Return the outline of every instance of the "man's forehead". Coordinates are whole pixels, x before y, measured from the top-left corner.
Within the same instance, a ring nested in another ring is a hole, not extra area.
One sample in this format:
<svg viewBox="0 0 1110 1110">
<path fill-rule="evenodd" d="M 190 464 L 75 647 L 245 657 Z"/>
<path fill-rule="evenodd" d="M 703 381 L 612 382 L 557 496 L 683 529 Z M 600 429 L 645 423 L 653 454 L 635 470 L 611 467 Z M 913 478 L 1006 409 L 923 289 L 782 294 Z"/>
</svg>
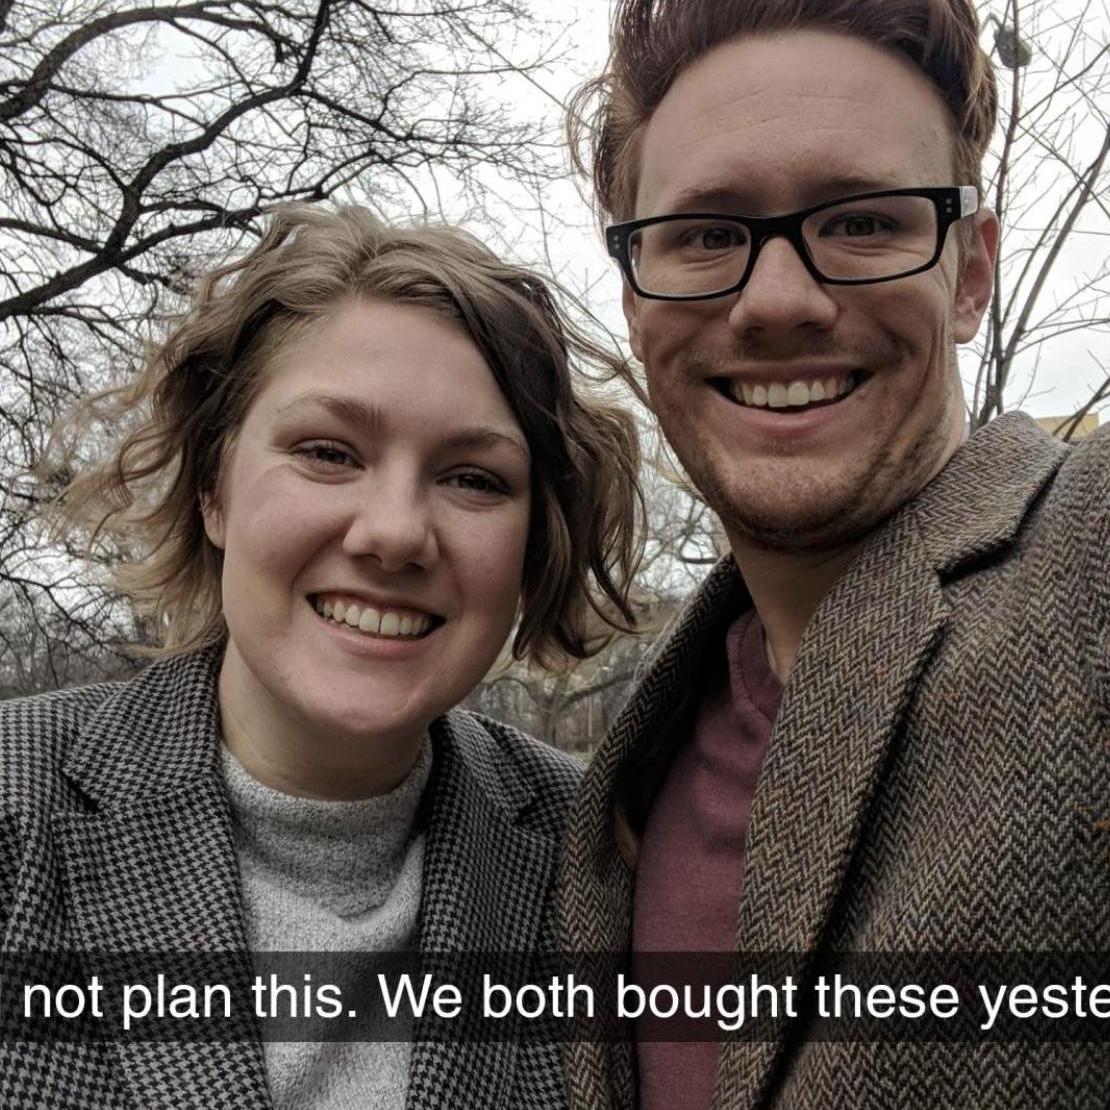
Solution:
<svg viewBox="0 0 1110 1110">
<path fill-rule="evenodd" d="M 847 193 L 915 185 L 950 185 L 953 128 L 945 105 L 926 77 L 906 60 L 857 38 L 827 31 L 800 31 L 735 40 L 715 48 L 681 73 L 650 119 L 642 136 L 636 215 L 682 209 L 717 200 L 753 213 L 787 210 Z"/>
</svg>

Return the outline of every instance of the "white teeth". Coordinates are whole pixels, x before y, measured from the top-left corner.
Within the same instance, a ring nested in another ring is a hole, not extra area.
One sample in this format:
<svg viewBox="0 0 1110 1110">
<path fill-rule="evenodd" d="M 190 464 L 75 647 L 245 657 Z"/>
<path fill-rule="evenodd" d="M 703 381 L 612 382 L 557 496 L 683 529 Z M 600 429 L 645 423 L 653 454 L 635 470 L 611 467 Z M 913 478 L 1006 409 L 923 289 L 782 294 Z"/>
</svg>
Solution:
<svg viewBox="0 0 1110 1110">
<path fill-rule="evenodd" d="M 799 379 L 788 383 L 776 382 L 757 384 L 732 381 L 730 391 L 733 399 L 745 405 L 756 407 L 783 408 L 801 408 L 811 404 L 838 399 L 852 391 L 856 382 L 852 374 L 846 374 L 809 382 Z"/>
<path fill-rule="evenodd" d="M 807 384 L 801 381 L 797 381 L 790 383 L 787 392 L 787 397 L 789 405 L 794 406 L 804 406 L 810 402 L 810 390 Z"/>
<path fill-rule="evenodd" d="M 423 636 L 431 629 L 434 620 L 431 616 L 407 612 L 381 611 L 372 606 L 361 608 L 357 605 L 340 601 L 324 601 L 318 596 L 312 601 L 316 612 L 330 622 L 347 626 L 373 636 L 400 638 L 415 638 Z"/>
<path fill-rule="evenodd" d="M 767 391 L 768 397 L 768 405 L 772 408 L 779 408 L 786 407 L 788 403 L 788 392 L 786 387 L 781 383 L 774 383 L 769 386 Z"/>
</svg>

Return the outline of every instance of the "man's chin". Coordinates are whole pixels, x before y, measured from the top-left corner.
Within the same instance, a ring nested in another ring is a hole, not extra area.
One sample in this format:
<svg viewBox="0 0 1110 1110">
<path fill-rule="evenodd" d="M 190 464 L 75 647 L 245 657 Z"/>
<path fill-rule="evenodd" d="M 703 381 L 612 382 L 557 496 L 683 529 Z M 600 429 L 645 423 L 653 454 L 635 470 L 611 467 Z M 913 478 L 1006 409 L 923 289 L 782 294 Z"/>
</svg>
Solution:
<svg viewBox="0 0 1110 1110">
<path fill-rule="evenodd" d="M 831 499 L 827 497 L 793 502 L 730 497 L 718 510 L 731 544 L 735 547 L 743 545 L 784 553 L 809 554 L 834 551 L 859 542 L 890 514 L 880 506 L 869 506 L 854 498 Z"/>
</svg>

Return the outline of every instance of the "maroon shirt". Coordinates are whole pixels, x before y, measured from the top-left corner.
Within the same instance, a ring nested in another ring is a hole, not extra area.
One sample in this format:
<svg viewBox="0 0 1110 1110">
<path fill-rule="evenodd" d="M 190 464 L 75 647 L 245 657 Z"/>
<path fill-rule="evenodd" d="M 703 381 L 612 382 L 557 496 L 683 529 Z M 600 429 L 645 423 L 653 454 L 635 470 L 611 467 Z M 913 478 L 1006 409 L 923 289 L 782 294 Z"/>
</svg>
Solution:
<svg viewBox="0 0 1110 1110">
<path fill-rule="evenodd" d="M 767 662 L 761 621 L 751 609 L 735 621 L 726 632 L 727 678 L 704 696 L 692 737 L 677 753 L 649 815 L 637 859 L 633 912 L 633 952 L 733 952 L 744 872 L 746 839 L 753 798 L 783 689 Z M 711 1105 L 719 1042 L 654 1042 L 643 1040 L 637 1043 L 641 1110 L 693 1110 Z"/>
</svg>

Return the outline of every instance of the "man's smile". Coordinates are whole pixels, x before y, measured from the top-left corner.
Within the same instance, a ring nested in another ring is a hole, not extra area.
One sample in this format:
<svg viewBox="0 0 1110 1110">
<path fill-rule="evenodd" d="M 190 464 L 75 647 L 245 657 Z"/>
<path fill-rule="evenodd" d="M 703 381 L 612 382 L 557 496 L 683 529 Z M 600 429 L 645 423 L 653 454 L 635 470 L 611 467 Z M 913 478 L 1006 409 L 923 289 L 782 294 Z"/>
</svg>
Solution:
<svg viewBox="0 0 1110 1110">
<path fill-rule="evenodd" d="M 819 376 L 762 379 L 757 375 L 732 378 L 721 377 L 712 379 L 713 384 L 726 397 L 744 407 L 779 410 L 787 413 L 808 411 L 815 408 L 831 406 L 849 395 L 871 375 L 863 371 L 841 371 Z"/>
</svg>

